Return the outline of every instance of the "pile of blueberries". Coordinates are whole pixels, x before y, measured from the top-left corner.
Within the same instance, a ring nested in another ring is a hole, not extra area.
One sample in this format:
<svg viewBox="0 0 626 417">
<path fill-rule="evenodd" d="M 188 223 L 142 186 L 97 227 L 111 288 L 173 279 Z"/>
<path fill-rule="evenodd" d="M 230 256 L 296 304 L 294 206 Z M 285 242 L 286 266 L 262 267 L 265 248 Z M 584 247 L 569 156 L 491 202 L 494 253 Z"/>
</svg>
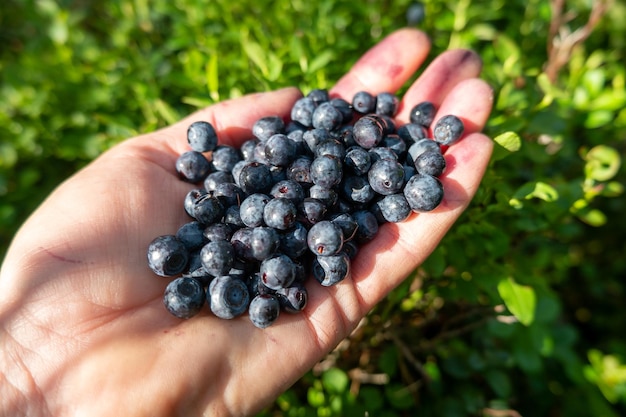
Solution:
<svg viewBox="0 0 626 417">
<path fill-rule="evenodd" d="M 191 219 L 173 234 L 158 237 L 150 243 L 147 253 L 149 267 L 158 275 L 174 278 L 165 289 L 164 302 L 168 312 L 185 320 L 200 312 L 205 303 L 216 317 L 231 319 L 246 313 L 257 328 L 265 328 L 275 322 L 281 312 L 295 313 L 304 310 L 308 299 L 306 283 L 310 276 L 324 286 L 331 286 L 349 277 L 351 260 L 356 256 L 360 246 L 374 238 L 383 222 L 403 222 L 414 212 L 427 212 L 436 208 L 443 199 L 444 188 L 438 177 L 447 169 L 442 149 L 457 141 L 465 130 L 462 121 L 453 114 L 440 118 L 429 133 L 437 108 L 430 102 L 421 102 L 411 109 L 410 122 L 397 127 L 393 119 L 398 110 L 399 99 L 391 93 L 370 94 L 364 91 L 355 94 L 351 102 L 329 97 L 328 90 L 316 89 L 298 100 L 292 108 L 289 122 L 277 116 L 262 117 L 253 124 L 251 137 L 238 148 L 218 143 L 218 137 L 213 125 L 203 121 L 193 122 L 186 131 L 190 150 L 177 157 L 176 169 L 181 179 L 196 185 L 184 198 L 184 209 Z"/>
</svg>

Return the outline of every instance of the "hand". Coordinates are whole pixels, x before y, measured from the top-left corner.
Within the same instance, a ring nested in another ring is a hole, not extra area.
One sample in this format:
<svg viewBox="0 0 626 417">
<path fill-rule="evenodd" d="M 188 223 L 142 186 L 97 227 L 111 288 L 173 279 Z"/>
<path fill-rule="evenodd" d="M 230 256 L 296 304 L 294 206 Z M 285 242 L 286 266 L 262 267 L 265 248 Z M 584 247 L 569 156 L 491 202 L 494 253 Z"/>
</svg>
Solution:
<svg viewBox="0 0 626 417">
<path fill-rule="evenodd" d="M 445 199 L 435 211 L 414 216 L 404 223 L 383 225 L 375 239 L 363 247 L 352 265 L 352 277 L 330 288 L 309 284 L 309 303 L 302 314 L 283 314 L 275 324 L 264 330 L 256 329 L 246 317 L 230 320 L 217 319 L 208 310 L 189 320 L 180 320 L 168 314 L 162 303 L 163 291 L 169 280 L 155 276 L 146 265 L 146 245 L 158 235 L 171 234 L 189 219 L 181 208 L 183 199 L 192 186 L 179 180 L 173 168 L 177 156 L 187 149 L 186 130 L 191 121 L 206 120 L 214 124 L 222 142 L 237 145 L 249 137 L 251 124 L 261 116 L 277 114 L 288 118 L 290 106 L 302 95 L 295 87 L 225 101 L 200 111 L 170 127 L 123 142 L 95 160 L 55 190 L 16 234 L 0 273 L 0 416 L 86 415 L 90 416 L 251 415 L 270 403 L 346 337 L 368 311 L 425 260 L 472 199 L 488 163 L 493 143 L 481 133 L 492 106 L 492 90 L 477 77 L 482 66 L 478 57 L 469 51 L 454 50 L 437 57 L 405 94 L 397 120 L 406 123 L 411 106 L 427 99 L 439 107 L 437 117 L 453 113 L 465 121 L 465 137 L 445 152 L 448 168 L 444 177 Z M 429 51 L 429 41 L 422 32 L 406 29 L 393 33 L 364 55 L 330 92 L 349 100 L 356 91 L 365 90 L 374 93 L 398 90 L 421 66 Z"/>
</svg>

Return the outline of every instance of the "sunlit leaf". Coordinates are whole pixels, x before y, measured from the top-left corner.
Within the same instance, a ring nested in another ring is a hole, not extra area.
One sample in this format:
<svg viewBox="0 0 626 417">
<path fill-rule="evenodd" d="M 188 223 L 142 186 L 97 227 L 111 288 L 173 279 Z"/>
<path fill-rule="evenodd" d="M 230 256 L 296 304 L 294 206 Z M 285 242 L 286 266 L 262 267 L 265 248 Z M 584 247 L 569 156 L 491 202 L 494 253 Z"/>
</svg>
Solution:
<svg viewBox="0 0 626 417">
<path fill-rule="evenodd" d="M 536 296 L 533 288 L 529 286 L 517 284 L 512 277 L 508 277 L 500 281 L 497 288 L 500 296 L 504 302 L 508 310 L 523 324 L 527 326 L 533 322 L 535 314 L 536 302 Z"/>
</svg>

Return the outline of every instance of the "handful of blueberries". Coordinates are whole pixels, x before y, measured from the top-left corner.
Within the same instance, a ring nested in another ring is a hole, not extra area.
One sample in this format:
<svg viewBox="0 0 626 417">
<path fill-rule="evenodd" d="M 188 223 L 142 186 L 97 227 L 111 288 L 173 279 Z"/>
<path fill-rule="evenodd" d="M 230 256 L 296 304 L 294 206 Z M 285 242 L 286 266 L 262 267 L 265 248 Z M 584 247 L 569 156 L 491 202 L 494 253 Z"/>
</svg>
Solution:
<svg viewBox="0 0 626 417">
<path fill-rule="evenodd" d="M 306 283 L 310 275 L 323 286 L 331 286 L 349 277 L 351 260 L 356 256 L 360 246 L 374 238 L 380 225 L 386 222 L 403 222 L 414 212 L 427 212 L 436 208 L 443 199 L 443 186 L 438 178 L 447 168 L 441 147 L 451 145 L 461 137 L 464 129 L 462 121 L 454 115 L 444 116 L 432 127 L 432 139 L 428 134 L 437 109 L 431 102 L 422 102 L 412 108 L 409 123 L 397 127 L 393 120 L 398 110 L 399 99 L 391 93 L 370 94 L 364 91 L 355 94 L 351 103 L 341 98 L 330 98 L 326 90 L 316 89 L 297 101 L 292 108 L 290 122 L 276 116 L 263 117 L 253 124 L 251 137 L 238 148 L 219 144 L 215 127 L 204 121 L 193 122 L 188 128 L 187 139 L 191 149 L 178 157 L 176 169 L 181 179 L 199 186 L 185 196 L 183 207 L 191 219 L 173 234 L 158 237 L 151 242 L 147 250 L 148 265 L 157 275 L 174 278 L 165 289 L 164 304 L 169 312 L 182 319 L 188 319 L 200 312 L 206 302 L 216 317 L 231 319 L 248 312 L 249 319 L 257 328 L 265 328 L 275 322 L 281 312 L 294 313 L 304 310 L 308 299 Z"/>
</svg>

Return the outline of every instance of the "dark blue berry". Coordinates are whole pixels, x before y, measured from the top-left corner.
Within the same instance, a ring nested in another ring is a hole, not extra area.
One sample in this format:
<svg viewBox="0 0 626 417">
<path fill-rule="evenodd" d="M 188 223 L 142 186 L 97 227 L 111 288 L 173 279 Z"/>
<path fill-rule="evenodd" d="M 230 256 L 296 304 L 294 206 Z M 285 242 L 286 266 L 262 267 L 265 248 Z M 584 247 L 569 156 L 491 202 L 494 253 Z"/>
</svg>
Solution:
<svg viewBox="0 0 626 417">
<path fill-rule="evenodd" d="M 401 126 L 395 131 L 399 136 L 410 145 L 414 142 L 418 141 L 419 139 L 423 139 L 427 137 L 428 133 L 426 127 L 415 123 L 408 123 Z"/>
<path fill-rule="evenodd" d="M 305 156 L 298 156 L 288 167 L 286 171 L 287 178 L 296 181 L 302 185 L 312 185 L 312 181 L 310 173 L 310 169 L 312 162 L 312 158 Z"/>
<path fill-rule="evenodd" d="M 210 123 L 203 121 L 197 121 L 190 125 L 187 131 L 187 140 L 192 150 L 199 152 L 207 152 L 212 151 L 216 148 L 218 140 L 217 134 L 214 128 Z"/>
<path fill-rule="evenodd" d="M 436 109 L 433 103 L 426 101 L 419 103 L 412 108 L 410 114 L 410 122 L 429 128 L 434 118 L 436 113 Z"/>
<path fill-rule="evenodd" d="M 371 166 L 371 160 L 370 153 L 365 149 L 360 146 L 354 146 L 347 149 L 346 154 L 344 158 L 344 163 L 346 167 L 350 169 L 353 173 L 357 175 L 361 175 L 366 174 L 369 170 Z"/>
<path fill-rule="evenodd" d="M 205 239 L 210 242 L 215 241 L 230 241 L 233 232 L 232 227 L 224 223 L 215 223 L 208 226 L 204 229 L 203 234 Z"/>
<path fill-rule="evenodd" d="M 355 122 L 353 129 L 353 136 L 356 143 L 366 149 L 371 149 L 379 144 L 383 137 L 383 127 L 378 119 L 369 115 L 361 118 Z"/>
<path fill-rule="evenodd" d="M 399 104 L 399 100 L 394 94 L 386 92 L 381 92 L 376 97 L 376 102 L 375 113 L 381 115 L 393 117 L 395 116 L 398 110 Z"/>
<path fill-rule="evenodd" d="M 270 195 L 275 198 L 287 198 L 291 200 L 296 204 L 300 203 L 305 197 L 305 192 L 301 184 L 293 179 L 288 179 L 276 182 L 270 191 Z"/>
<path fill-rule="evenodd" d="M 291 258 L 283 254 L 278 254 L 262 261 L 260 267 L 259 271 L 261 275 L 262 282 L 269 288 L 275 290 L 289 286 L 294 282 L 296 272 L 295 265 Z"/>
<path fill-rule="evenodd" d="M 447 115 L 437 121 L 433 130 L 433 139 L 442 145 L 450 146 L 451 145 L 460 139 L 464 131 L 464 124 L 457 116 L 451 115 Z"/>
<path fill-rule="evenodd" d="M 360 243 L 365 243 L 372 240 L 377 234 L 379 229 L 379 225 L 377 220 L 375 216 L 371 211 L 367 210 L 358 210 L 354 212 L 353 211 L 352 216 L 357 223 L 357 227 L 355 236 L 355 240 Z"/>
<path fill-rule="evenodd" d="M 249 227 L 253 227 L 260 226 L 264 224 L 263 216 L 265 205 L 270 201 L 270 197 L 261 193 L 254 193 L 245 198 L 242 202 L 240 208 L 240 216 L 244 224 Z"/>
<path fill-rule="evenodd" d="M 206 191 L 210 192 L 215 190 L 220 184 L 225 183 L 234 183 L 234 178 L 230 172 L 216 171 L 209 174 L 205 179 L 203 184 Z"/>
<path fill-rule="evenodd" d="M 207 297 L 211 311 L 218 317 L 224 319 L 232 319 L 244 313 L 247 309 L 250 303 L 250 299 L 248 289 L 244 281 L 236 277 L 227 275 L 217 277 L 212 280 L 208 288 Z"/>
<path fill-rule="evenodd" d="M 298 210 L 298 220 L 303 223 L 308 225 L 312 225 L 322 220 L 326 214 L 327 208 L 325 204 L 320 200 L 313 198 L 308 197 L 303 199 L 299 204 L 297 208 Z"/>
<path fill-rule="evenodd" d="M 272 185 L 272 178 L 270 170 L 267 165 L 257 162 L 250 162 L 242 168 L 239 178 L 239 185 L 245 193 L 249 194 L 258 193 L 264 193 L 270 190 Z"/>
<path fill-rule="evenodd" d="M 268 164 L 279 166 L 288 166 L 296 157 L 296 143 L 290 139 L 287 135 L 281 134 L 275 134 L 269 138 L 265 144 L 265 158 Z"/>
<path fill-rule="evenodd" d="M 414 165 L 418 173 L 423 174 L 439 177 L 445 172 L 446 166 L 446 162 L 440 150 L 434 151 L 428 151 L 421 154 L 414 160 Z"/>
<path fill-rule="evenodd" d="M 278 299 L 283 311 L 290 313 L 297 313 L 303 311 L 307 304 L 308 300 L 308 292 L 303 282 L 295 282 L 292 286 L 285 288 L 278 289 L 275 294 Z"/>
<path fill-rule="evenodd" d="M 385 195 L 393 194 L 401 190 L 404 184 L 404 169 L 400 163 L 392 160 L 382 159 L 373 164 L 368 173 L 368 178 L 370 185 L 374 191 L 380 194 Z"/>
<path fill-rule="evenodd" d="M 182 242 L 189 251 L 192 251 L 201 247 L 207 242 L 204 236 L 204 232 L 205 226 L 197 221 L 192 221 L 187 223 L 186 223 L 179 228 L 176 233 L 176 238 Z"/>
<path fill-rule="evenodd" d="M 301 222 L 296 222 L 293 227 L 280 233 L 280 245 L 279 249 L 280 251 L 293 259 L 298 259 L 308 251 L 307 239 L 308 231 L 306 227 Z"/>
<path fill-rule="evenodd" d="M 234 264 L 235 251 L 231 243 L 227 241 L 212 241 L 203 246 L 200 252 L 201 261 L 204 268 L 210 275 L 218 276 L 227 274 Z"/>
<path fill-rule="evenodd" d="M 403 193 L 412 210 L 416 212 L 426 212 L 434 210 L 439 205 L 443 199 L 444 193 L 442 182 L 438 178 L 428 175 L 423 175 L 418 173 L 409 180 L 405 186 Z"/>
<path fill-rule="evenodd" d="M 188 151 L 181 154 L 177 159 L 175 167 L 180 178 L 191 183 L 198 183 L 204 180 L 211 170 L 211 164 L 202 153 L 194 151 Z"/>
<path fill-rule="evenodd" d="M 330 100 L 328 91 L 325 89 L 312 89 L 307 95 L 307 97 L 313 100 L 316 105 L 319 105 Z"/>
<path fill-rule="evenodd" d="M 211 163 L 215 171 L 231 172 L 234 165 L 242 159 L 241 155 L 237 149 L 231 146 L 227 145 L 220 145 L 212 152 L 212 159 Z"/>
<path fill-rule="evenodd" d="M 297 213 L 297 209 L 294 203 L 289 199 L 279 198 L 272 199 L 265 205 L 263 215 L 264 222 L 267 226 L 275 228 L 275 229 L 284 230 L 288 229 L 293 226 L 296 220 Z"/>
<path fill-rule="evenodd" d="M 343 121 L 343 114 L 334 106 L 328 102 L 324 102 L 319 105 L 315 110 L 312 117 L 312 123 L 314 128 L 321 128 L 331 130 L 333 130 L 339 127 Z"/>
<path fill-rule="evenodd" d="M 352 106 L 354 110 L 362 114 L 366 114 L 375 112 L 376 106 L 376 97 L 365 91 L 361 91 L 356 93 L 353 97 L 352 102 Z"/>
<path fill-rule="evenodd" d="M 267 116 L 259 119 L 253 124 L 252 130 L 252 134 L 261 141 L 265 141 L 275 134 L 282 133 L 284 132 L 285 126 L 284 122 L 281 117 L 275 116 Z"/>
<path fill-rule="evenodd" d="M 196 220 L 205 225 L 208 225 L 218 221 L 223 217 L 225 211 L 223 206 L 219 199 L 208 194 L 206 194 L 198 199 L 193 206 L 193 216 Z"/>
<path fill-rule="evenodd" d="M 252 299 L 249 306 L 249 318 L 255 327 L 262 329 L 269 327 L 272 324 L 278 319 L 280 311 L 280 304 L 277 297 L 275 295 L 267 294 L 259 294 Z"/>
<path fill-rule="evenodd" d="M 306 127 L 311 127 L 313 124 L 312 120 L 313 114 L 317 105 L 312 98 L 308 97 L 304 97 L 297 100 L 292 107 L 291 112 L 291 119 L 302 125 Z"/>
<path fill-rule="evenodd" d="M 176 317 L 183 319 L 188 319 L 199 313 L 205 302 L 206 297 L 204 289 L 202 285 L 197 279 L 189 277 L 179 277 L 170 282 L 166 287 L 163 299 L 164 304 L 167 310 Z"/>
<path fill-rule="evenodd" d="M 280 237 L 275 228 L 260 226 L 252 229 L 250 241 L 252 257 L 259 261 L 263 261 L 276 253 L 280 245 Z"/>
<path fill-rule="evenodd" d="M 189 251 L 183 243 L 173 235 L 166 235 L 155 238 L 149 245 L 147 251 L 148 264 L 151 270 L 156 274 L 160 276 L 175 276 L 184 272 L 187 266 L 189 258 Z"/>
<path fill-rule="evenodd" d="M 344 178 L 339 189 L 342 197 L 351 203 L 357 203 L 362 205 L 372 200 L 376 195 L 366 176 L 349 175 Z"/>
<path fill-rule="evenodd" d="M 318 256 L 329 256 L 336 255 L 341 250 L 343 243 L 343 233 L 341 228 L 331 221 L 325 220 L 312 225 L 307 236 L 307 243 L 311 252 Z"/>
<path fill-rule="evenodd" d="M 343 252 L 337 254 L 332 256 L 317 256 L 313 262 L 312 273 L 315 279 L 323 286 L 332 286 L 342 281 L 350 275 L 350 260 L 347 254 Z"/>
<path fill-rule="evenodd" d="M 325 188 L 330 188 L 340 183 L 342 176 L 342 164 L 340 159 L 331 155 L 322 155 L 315 158 L 312 163 L 310 168 L 311 176 L 313 183 Z"/>
<path fill-rule="evenodd" d="M 386 196 L 375 203 L 372 209 L 373 212 L 376 216 L 379 223 L 390 222 L 396 223 L 405 221 L 410 215 L 412 211 L 405 197 L 402 193 L 397 193 Z"/>
</svg>

